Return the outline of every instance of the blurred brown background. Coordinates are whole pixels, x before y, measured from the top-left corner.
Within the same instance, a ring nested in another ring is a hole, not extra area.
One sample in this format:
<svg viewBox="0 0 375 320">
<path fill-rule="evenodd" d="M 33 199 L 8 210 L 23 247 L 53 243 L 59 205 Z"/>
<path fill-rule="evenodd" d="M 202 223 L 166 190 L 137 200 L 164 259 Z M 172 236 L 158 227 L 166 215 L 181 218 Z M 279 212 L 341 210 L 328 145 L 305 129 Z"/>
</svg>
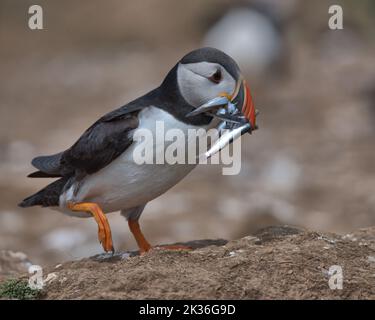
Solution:
<svg viewBox="0 0 375 320">
<path fill-rule="evenodd" d="M 205 238 L 239 238 L 267 225 L 291 224 L 323 231 L 345 232 L 375 224 L 375 37 L 375 3 L 371 1 L 333 1 L 344 9 L 344 30 L 330 30 L 327 26 L 329 1 L 266 0 L 258 1 L 211 0 L 85 1 L 23 1 L 1 0 L 0 5 L 0 235 L 0 248 L 26 252 L 34 263 L 55 263 L 101 252 L 97 237 L 97 228 L 93 219 L 74 219 L 48 209 L 34 208 L 24 210 L 15 206 L 19 201 L 48 183 L 43 179 L 27 179 L 26 175 L 33 170 L 29 162 L 34 156 L 54 153 L 70 146 L 87 127 L 103 114 L 156 87 L 174 64 L 187 52 L 201 46 L 216 46 L 233 56 L 243 69 L 252 88 L 256 106 L 261 112 L 258 122 L 261 129 L 244 139 L 242 169 L 239 176 L 222 176 L 220 166 L 201 166 L 166 194 L 150 203 L 143 214 L 141 221 L 145 233 L 153 244 Z M 109 215 L 116 249 L 127 250 L 136 247 L 123 218 L 117 212 Z M 28 27 L 28 9 L 31 4 L 40 4 L 44 11 L 44 30 L 31 31 Z"/>
</svg>

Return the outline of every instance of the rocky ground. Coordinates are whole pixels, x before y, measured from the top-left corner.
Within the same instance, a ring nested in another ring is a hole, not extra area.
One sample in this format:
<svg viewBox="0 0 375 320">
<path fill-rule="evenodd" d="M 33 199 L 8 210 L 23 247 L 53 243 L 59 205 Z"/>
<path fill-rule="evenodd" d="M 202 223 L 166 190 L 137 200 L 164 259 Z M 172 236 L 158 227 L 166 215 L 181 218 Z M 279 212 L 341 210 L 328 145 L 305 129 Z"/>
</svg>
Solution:
<svg viewBox="0 0 375 320">
<path fill-rule="evenodd" d="M 46 285 L 37 297 L 41 299 L 237 299 L 375 299 L 375 228 L 362 229 L 354 233 L 343 235 L 321 233 L 303 230 L 288 226 L 264 228 L 253 235 L 229 242 L 222 240 L 211 241 L 205 240 L 190 243 L 195 249 L 191 251 L 173 251 L 155 250 L 143 256 L 139 256 L 134 252 L 120 252 L 112 256 L 103 254 L 80 260 L 67 262 L 44 268 L 44 279 L 48 279 Z M 340 289 L 340 281 L 330 277 L 339 275 L 332 270 L 333 266 L 339 266 L 342 271 L 342 289 Z M 330 283 L 337 286 L 337 289 L 330 289 Z M 5 261 L 0 260 L 1 267 Z M 21 275 L 20 279 L 27 279 Z"/>
</svg>

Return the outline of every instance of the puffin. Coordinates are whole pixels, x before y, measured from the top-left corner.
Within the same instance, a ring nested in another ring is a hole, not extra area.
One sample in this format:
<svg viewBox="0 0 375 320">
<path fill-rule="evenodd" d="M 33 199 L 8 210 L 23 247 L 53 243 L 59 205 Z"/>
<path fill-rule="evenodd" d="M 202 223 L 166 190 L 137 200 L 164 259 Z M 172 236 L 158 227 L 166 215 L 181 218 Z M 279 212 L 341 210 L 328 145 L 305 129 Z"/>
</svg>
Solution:
<svg viewBox="0 0 375 320">
<path fill-rule="evenodd" d="M 19 206 L 24 208 L 34 206 L 48 207 L 74 217 L 93 217 L 98 225 L 98 238 L 105 252 L 114 252 L 111 231 L 106 214 L 117 211 L 127 219 L 129 228 L 137 243 L 141 255 L 153 248 L 176 250 L 192 249 L 182 245 L 153 246 L 147 241 L 140 228 L 139 219 L 147 203 L 161 195 L 176 184 L 195 168 L 197 164 L 188 163 L 184 164 L 153 163 L 137 164 L 133 156 L 134 151 L 141 142 L 135 138 L 138 130 L 145 129 L 155 133 L 156 122 L 161 121 L 166 129 L 178 129 L 186 133 L 191 129 L 209 129 L 218 127 L 218 121 L 223 120 L 233 128 L 245 125 L 249 132 L 256 128 L 255 118 L 256 112 L 248 84 L 244 79 L 237 64 L 230 56 L 215 48 L 206 47 L 197 49 L 185 55 L 168 73 L 160 86 L 140 97 L 102 116 L 84 132 L 70 148 L 56 154 L 36 157 L 30 162 L 37 170 L 27 176 L 31 178 L 55 178 L 55 180 L 39 191 L 20 202 Z M 222 111 L 225 101 L 235 107 L 237 112 L 225 115 Z M 165 148 L 158 148 L 156 141 L 147 145 L 155 152 L 164 152 Z"/>
</svg>

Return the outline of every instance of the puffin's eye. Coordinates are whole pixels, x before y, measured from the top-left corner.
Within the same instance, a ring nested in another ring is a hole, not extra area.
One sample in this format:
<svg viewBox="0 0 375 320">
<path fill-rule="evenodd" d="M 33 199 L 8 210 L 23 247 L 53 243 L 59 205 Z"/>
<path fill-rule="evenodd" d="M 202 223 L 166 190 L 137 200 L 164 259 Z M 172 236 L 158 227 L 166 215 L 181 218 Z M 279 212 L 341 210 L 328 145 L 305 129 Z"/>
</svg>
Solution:
<svg viewBox="0 0 375 320">
<path fill-rule="evenodd" d="M 214 83 L 219 84 L 222 79 L 222 74 L 220 69 L 217 69 L 215 73 L 208 78 L 208 79 Z"/>
</svg>

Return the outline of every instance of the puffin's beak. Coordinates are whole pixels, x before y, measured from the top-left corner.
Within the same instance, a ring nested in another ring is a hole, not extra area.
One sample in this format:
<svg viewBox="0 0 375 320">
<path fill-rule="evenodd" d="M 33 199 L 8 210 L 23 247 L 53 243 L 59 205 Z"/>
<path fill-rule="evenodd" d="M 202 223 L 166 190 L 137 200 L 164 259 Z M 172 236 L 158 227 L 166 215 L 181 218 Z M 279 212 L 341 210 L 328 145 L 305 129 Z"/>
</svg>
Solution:
<svg viewBox="0 0 375 320">
<path fill-rule="evenodd" d="M 199 107 L 188 113 L 186 116 L 189 117 L 195 116 L 203 113 L 207 113 L 228 121 L 233 122 L 239 124 L 244 124 L 243 121 L 249 122 L 250 126 L 249 130 L 251 131 L 257 129 L 256 122 L 256 112 L 253 101 L 250 91 L 249 87 L 241 75 L 237 83 L 234 91 L 231 95 L 226 93 L 223 93 L 219 96 L 211 100 Z M 225 106 L 227 105 L 230 111 L 229 114 L 223 114 L 217 111 L 221 108 Z M 233 109 L 235 110 L 237 107 L 237 112 L 233 113 Z"/>
<path fill-rule="evenodd" d="M 203 113 L 204 113 L 215 110 L 222 106 L 226 105 L 231 101 L 226 97 L 228 96 L 220 96 L 213 99 L 197 108 L 190 112 L 185 116 L 190 117 Z"/>
<path fill-rule="evenodd" d="M 236 87 L 236 89 L 233 95 L 232 101 L 237 107 L 242 114 L 249 122 L 252 130 L 257 129 L 256 122 L 256 112 L 252 97 L 250 91 L 249 87 L 246 82 L 246 80 L 240 79 Z"/>
</svg>

